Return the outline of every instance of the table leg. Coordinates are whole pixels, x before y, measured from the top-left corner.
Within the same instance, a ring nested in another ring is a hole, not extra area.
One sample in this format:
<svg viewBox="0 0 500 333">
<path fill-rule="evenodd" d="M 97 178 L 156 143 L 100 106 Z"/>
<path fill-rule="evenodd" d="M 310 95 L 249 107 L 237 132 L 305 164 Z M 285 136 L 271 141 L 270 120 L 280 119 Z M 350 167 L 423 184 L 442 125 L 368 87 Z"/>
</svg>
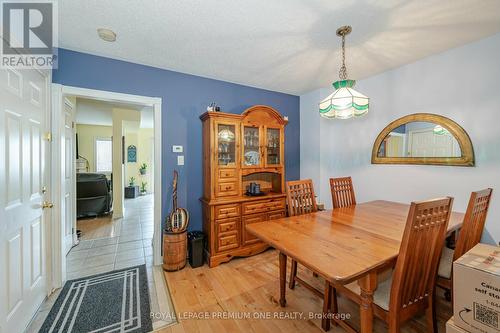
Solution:
<svg viewBox="0 0 500 333">
<path fill-rule="evenodd" d="M 359 280 L 358 281 L 361 291 L 360 322 L 361 320 L 361 333 L 372 333 L 373 329 L 373 310 L 372 306 L 373 302 L 373 294 L 377 287 L 377 275 L 375 271 L 374 273 L 370 273 Z"/>
<path fill-rule="evenodd" d="M 328 281 L 325 281 L 325 285 L 323 305 L 322 320 L 322 328 L 325 332 L 329 331 L 331 318 L 330 317 L 331 310 L 332 296 L 332 292 L 333 288 L 332 287 Z"/>
<path fill-rule="evenodd" d="M 279 254 L 279 258 L 280 290 L 280 306 L 285 308 L 286 304 L 286 299 L 285 295 L 286 289 L 286 276 L 287 256 L 284 254 L 280 252 Z"/>
</svg>

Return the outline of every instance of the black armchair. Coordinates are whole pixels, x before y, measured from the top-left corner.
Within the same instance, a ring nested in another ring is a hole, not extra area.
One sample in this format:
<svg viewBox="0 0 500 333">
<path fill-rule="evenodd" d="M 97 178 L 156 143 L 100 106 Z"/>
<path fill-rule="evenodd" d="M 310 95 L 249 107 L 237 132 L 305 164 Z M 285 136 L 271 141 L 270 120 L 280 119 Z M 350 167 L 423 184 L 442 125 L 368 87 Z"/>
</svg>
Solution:
<svg viewBox="0 0 500 333">
<path fill-rule="evenodd" d="M 77 184 L 77 216 L 78 218 L 90 216 L 96 216 L 110 213 L 112 209 L 112 195 L 110 183 L 104 174 L 90 173 L 78 173 L 76 178 Z"/>
</svg>

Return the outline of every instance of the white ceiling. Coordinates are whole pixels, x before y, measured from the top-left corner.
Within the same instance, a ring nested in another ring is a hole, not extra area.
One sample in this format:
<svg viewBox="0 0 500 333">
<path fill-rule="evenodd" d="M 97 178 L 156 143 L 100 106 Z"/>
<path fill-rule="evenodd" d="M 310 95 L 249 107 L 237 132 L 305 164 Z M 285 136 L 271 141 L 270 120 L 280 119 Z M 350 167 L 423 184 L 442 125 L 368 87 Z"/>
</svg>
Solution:
<svg viewBox="0 0 500 333">
<path fill-rule="evenodd" d="M 153 117 L 153 108 L 149 106 L 121 103 L 115 103 L 97 100 L 76 97 L 76 116 L 75 122 L 78 124 L 93 125 L 108 126 L 112 126 L 112 109 L 117 108 L 133 110 L 137 111 L 141 113 L 140 123 L 137 127 L 144 128 L 154 128 Z"/>
<path fill-rule="evenodd" d="M 349 24 L 354 28 L 347 40 L 347 64 L 351 79 L 361 79 L 406 64 L 427 56 L 500 32 L 500 0 L 371 0 L 252 0 L 179 0 L 175 1 L 65 0 L 59 2 L 60 29 L 59 34 L 61 47 L 237 83 L 295 94 L 299 94 L 328 85 L 338 77 L 340 41 L 334 32 L 338 26 Z M 117 34 L 117 41 L 110 44 L 99 39 L 96 32 L 99 27 L 112 28 Z"/>
</svg>

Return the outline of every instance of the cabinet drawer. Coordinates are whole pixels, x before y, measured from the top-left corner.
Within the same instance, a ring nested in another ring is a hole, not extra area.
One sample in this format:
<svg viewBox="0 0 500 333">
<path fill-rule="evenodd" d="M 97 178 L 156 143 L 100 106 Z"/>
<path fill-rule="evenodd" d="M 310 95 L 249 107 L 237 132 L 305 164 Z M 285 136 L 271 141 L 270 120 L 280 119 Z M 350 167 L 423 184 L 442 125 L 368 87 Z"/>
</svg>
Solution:
<svg viewBox="0 0 500 333">
<path fill-rule="evenodd" d="M 235 182 L 228 182 L 218 183 L 216 189 L 216 196 L 220 197 L 229 196 L 233 196 L 238 194 L 238 183 L 234 181 Z"/>
<path fill-rule="evenodd" d="M 242 206 L 243 214 L 250 214 L 270 211 L 284 209 L 285 207 L 285 200 L 280 198 L 281 199 L 275 199 L 244 203 Z"/>
<path fill-rule="evenodd" d="M 237 173 L 236 169 L 229 169 L 225 168 L 223 169 L 219 169 L 219 175 L 218 173 L 219 179 L 219 180 L 224 181 L 224 179 L 236 179 L 237 177 Z"/>
<path fill-rule="evenodd" d="M 242 229 L 243 227 L 242 236 L 242 244 L 243 246 L 253 244 L 259 242 L 259 239 L 251 233 L 247 232 L 246 227 L 248 225 L 254 223 L 262 222 L 267 220 L 267 214 L 256 214 L 252 215 L 246 216 L 242 218 Z"/>
<path fill-rule="evenodd" d="M 284 218 L 286 216 L 285 211 L 276 211 L 274 212 L 268 213 L 268 219 L 270 220 Z"/>
<path fill-rule="evenodd" d="M 231 249 L 236 248 L 239 246 L 238 241 L 238 235 L 237 233 L 234 233 L 230 234 L 218 235 L 218 245 L 217 250 L 219 251 L 223 251 Z"/>
<path fill-rule="evenodd" d="M 226 204 L 228 205 L 223 205 L 215 206 L 215 219 L 222 219 L 234 217 L 239 217 L 240 215 L 240 205 L 238 204 Z"/>
<path fill-rule="evenodd" d="M 225 220 L 217 221 L 216 226 L 217 224 L 217 230 L 218 234 L 221 234 L 236 231 L 238 230 L 238 219 L 227 219 L 229 220 Z"/>
</svg>

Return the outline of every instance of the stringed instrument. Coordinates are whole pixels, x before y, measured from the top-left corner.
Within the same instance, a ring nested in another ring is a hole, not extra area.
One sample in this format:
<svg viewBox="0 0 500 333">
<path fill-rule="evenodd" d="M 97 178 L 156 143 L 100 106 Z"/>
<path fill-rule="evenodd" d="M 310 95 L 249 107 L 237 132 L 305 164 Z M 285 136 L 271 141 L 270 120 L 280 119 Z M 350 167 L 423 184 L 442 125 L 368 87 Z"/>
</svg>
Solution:
<svg viewBox="0 0 500 333">
<path fill-rule="evenodd" d="M 176 233 L 184 232 L 187 228 L 189 221 L 189 214 L 187 210 L 183 208 L 179 208 L 177 204 L 177 194 L 178 176 L 178 172 L 174 169 L 173 190 L 172 194 L 173 206 L 173 210 L 169 216 L 169 227 L 171 232 Z"/>
</svg>

